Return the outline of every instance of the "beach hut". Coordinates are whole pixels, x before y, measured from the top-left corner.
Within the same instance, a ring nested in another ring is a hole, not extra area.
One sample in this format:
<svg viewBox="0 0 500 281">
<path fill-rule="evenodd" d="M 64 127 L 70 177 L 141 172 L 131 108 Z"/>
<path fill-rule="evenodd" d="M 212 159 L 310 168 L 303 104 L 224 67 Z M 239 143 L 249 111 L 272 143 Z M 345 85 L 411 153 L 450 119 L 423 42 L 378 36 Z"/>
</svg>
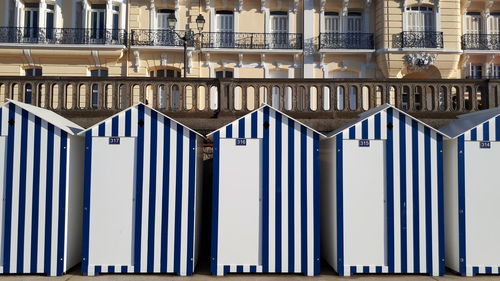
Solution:
<svg viewBox="0 0 500 281">
<path fill-rule="evenodd" d="M 0 199 L 0 215 L 2 219 L 0 225 L 0 273 L 7 274 L 44 274 L 52 276 L 61 275 L 80 262 L 81 252 L 81 238 L 83 175 L 83 139 L 75 135 L 84 129 L 53 112 L 24 103 L 13 101 L 9 101 L 0 107 Z"/>
<path fill-rule="evenodd" d="M 500 179 L 499 175 L 500 159 L 500 107 L 459 116 L 459 119 L 442 128 L 442 132 L 450 136 L 451 140 L 446 140 L 444 146 L 444 158 L 445 170 L 444 174 L 445 192 L 446 248 L 446 266 L 463 275 L 470 276 L 481 274 L 499 274 L 500 262 L 500 226 L 496 222 L 500 216 Z"/>
<path fill-rule="evenodd" d="M 321 134 L 268 105 L 264 106 L 209 134 L 214 143 L 213 174 L 211 271 L 213 275 L 222 275 L 235 272 L 292 273 L 300 273 L 311 276 L 318 274 L 320 265 L 319 230 L 319 143 Z"/>
<path fill-rule="evenodd" d="M 359 119 L 329 134 L 327 139 L 321 142 L 321 179 L 322 253 L 327 262 L 341 275 L 346 276 L 362 273 L 419 273 L 437 276 L 444 274 L 444 233 L 443 210 L 443 157 L 442 153 L 443 137 L 439 132 L 398 109 L 386 104 L 370 110 L 360 115 Z"/>
<path fill-rule="evenodd" d="M 82 271 L 84 275 L 96 275 L 102 273 L 172 273 L 179 275 L 191 275 L 196 264 L 198 249 L 199 218 L 202 177 L 202 153 L 203 137 L 194 131 L 153 109 L 139 103 L 93 126 L 82 133 L 85 137 L 85 167 Z"/>
</svg>

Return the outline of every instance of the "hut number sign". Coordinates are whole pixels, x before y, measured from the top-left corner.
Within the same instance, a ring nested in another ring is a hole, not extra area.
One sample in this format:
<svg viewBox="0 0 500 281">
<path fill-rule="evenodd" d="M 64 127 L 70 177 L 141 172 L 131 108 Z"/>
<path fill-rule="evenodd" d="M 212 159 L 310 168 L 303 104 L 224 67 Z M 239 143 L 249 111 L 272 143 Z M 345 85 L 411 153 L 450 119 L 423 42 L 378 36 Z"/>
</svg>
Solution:
<svg viewBox="0 0 500 281">
<path fill-rule="evenodd" d="M 483 149 L 490 149 L 491 147 L 491 142 L 487 141 L 484 141 L 480 142 L 480 148 Z"/>
<path fill-rule="evenodd" d="M 246 146 L 247 144 L 247 143 L 246 139 L 236 139 L 236 146 Z"/>
<path fill-rule="evenodd" d="M 109 140 L 109 145 L 120 145 L 120 137 L 110 137 Z"/>
<path fill-rule="evenodd" d="M 359 147 L 370 147 L 370 140 L 359 140 Z"/>
</svg>

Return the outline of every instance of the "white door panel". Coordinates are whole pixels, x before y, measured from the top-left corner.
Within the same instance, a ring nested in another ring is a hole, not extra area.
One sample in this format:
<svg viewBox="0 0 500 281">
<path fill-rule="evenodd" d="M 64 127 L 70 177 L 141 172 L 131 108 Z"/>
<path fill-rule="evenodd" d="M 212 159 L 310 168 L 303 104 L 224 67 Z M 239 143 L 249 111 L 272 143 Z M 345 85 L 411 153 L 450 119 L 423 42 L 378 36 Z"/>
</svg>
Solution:
<svg viewBox="0 0 500 281">
<path fill-rule="evenodd" d="M 465 170 L 466 174 L 465 178 L 466 222 L 466 239 L 467 265 L 498 266 L 500 259 L 500 227 L 496 222 L 500 214 L 500 178 L 498 172 L 498 168 L 500 164 L 500 142 L 490 142 L 491 148 L 487 149 L 479 147 L 481 142 L 465 142 Z"/>
<path fill-rule="evenodd" d="M 90 240 L 89 263 L 100 265 L 133 265 L 133 227 L 135 172 L 135 147 L 136 139 L 122 137 L 119 144 L 110 144 L 109 137 L 93 137 L 92 142 L 92 155 L 90 209 Z"/>
<path fill-rule="evenodd" d="M 219 220 L 218 241 L 218 263 L 225 265 L 261 265 L 261 168 L 261 139 L 246 139 L 246 145 L 237 145 L 237 139 L 220 139 L 220 146 Z"/>
<path fill-rule="evenodd" d="M 345 254 L 344 261 L 345 265 L 383 266 L 387 265 L 386 254 L 387 250 L 386 235 L 386 202 L 385 161 L 380 161 L 385 158 L 385 141 L 379 140 L 369 140 L 369 146 L 361 146 L 359 140 L 343 140 L 344 154 L 344 185 L 343 189 L 344 197 L 344 236 Z M 359 172 L 363 172 L 363 176 L 359 176 Z"/>
<path fill-rule="evenodd" d="M 5 198 L 4 199 L 5 182 L 6 178 L 5 177 L 7 162 L 6 164 L 7 152 L 7 137 L 0 137 L 0 267 L 4 266 L 3 265 L 3 255 L 4 251 L 3 242 L 4 242 L 3 237 L 4 216 L 4 212 Z"/>
</svg>

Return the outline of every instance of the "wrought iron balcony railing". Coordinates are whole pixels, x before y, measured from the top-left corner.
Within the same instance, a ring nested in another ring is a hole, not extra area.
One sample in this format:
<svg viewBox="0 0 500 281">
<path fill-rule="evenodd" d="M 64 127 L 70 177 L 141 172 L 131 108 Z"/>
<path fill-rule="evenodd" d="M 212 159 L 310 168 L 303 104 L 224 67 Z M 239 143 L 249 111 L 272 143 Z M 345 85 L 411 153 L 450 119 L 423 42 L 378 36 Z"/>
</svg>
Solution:
<svg viewBox="0 0 500 281">
<path fill-rule="evenodd" d="M 298 33 L 247 33 L 225 32 L 208 32 L 202 34 L 201 48 L 225 48 L 248 49 L 302 49 L 302 34 Z"/>
<path fill-rule="evenodd" d="M 374 49 L 373 33 L 321 33 L 319 37 L 319 49 Z"/>
<path fill-rule="evenodd" d="M 131 33 L 131 42 L 130 42 L 132 46 L 161 46 L 182 47 L 184 42 L 180 38 L 176 33 L 176 31 L 179 35 L 184 36 L 185 31 L 158 30 L 142 29 L 144 30 L 132 30 Z M 189 47 L 193 47 L 195 41 L 191 40 L 188 44 Z"/>
<path fill-rule="evenodd" d="M 462 49 L 465 50 L 500 50 L 500 34 L 464 34 L 462 37 Z"/>
<path fill-rule="evenodd" d="M 0 27 L 0 43 L 14 43 L 37 44 L 70 44 L 81 45 L 127 45 L 127 34 L 125 30 L 119 29 L 98 29 L 76 28 L 29 28 L 7 27 Z"/>
<path fill-rule="evenodd" d="M 444 48 L 443 39 L 443 32 L 423 31 L 404 31 L 399 34 L 395 35 L 393 39 L 393 43 L 394 47 L 399 48 Z"/>
</svg>

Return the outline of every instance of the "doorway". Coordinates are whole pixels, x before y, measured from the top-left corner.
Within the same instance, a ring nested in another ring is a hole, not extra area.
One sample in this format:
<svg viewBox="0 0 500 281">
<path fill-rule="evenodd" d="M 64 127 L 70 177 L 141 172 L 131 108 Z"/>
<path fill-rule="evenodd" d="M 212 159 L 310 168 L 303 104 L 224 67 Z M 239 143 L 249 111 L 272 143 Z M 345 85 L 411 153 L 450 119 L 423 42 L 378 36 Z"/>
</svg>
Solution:
<svg viewBox="0 0 500 281">
<path fill-rule="evenodd" d="M 261 155 L 262 139 L 220 139 L 220 171 L 222 171 L 219 184 L 219 207 L 218 246 L 218 263 L 225 265 L 261 265 L 261 167 Z"/>
</svg>

